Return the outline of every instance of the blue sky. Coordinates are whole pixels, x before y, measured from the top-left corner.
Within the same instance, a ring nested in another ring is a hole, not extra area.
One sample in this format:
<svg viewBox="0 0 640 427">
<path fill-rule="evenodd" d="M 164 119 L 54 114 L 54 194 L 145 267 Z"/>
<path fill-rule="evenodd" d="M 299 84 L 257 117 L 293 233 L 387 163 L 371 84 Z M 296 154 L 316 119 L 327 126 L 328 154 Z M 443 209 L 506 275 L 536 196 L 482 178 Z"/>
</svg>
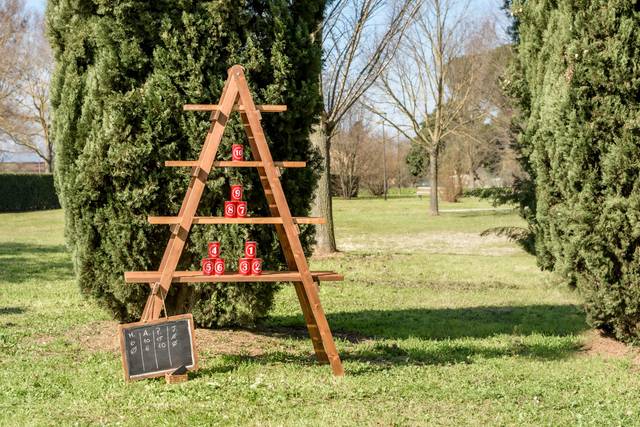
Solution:
<svg viewBox="0 0 640 427">
<path fill-rule="evenodd" d="M 35 11 L 42 12 L 40 13 L 44 12 L 46 5 L 46 0 L 26 0 L 25 4 L 26 3 L 27 7 Z"/>
<path fill-rule="evenodd" d="M 504 30 L 506 26 L 507 22 L 506 18 L 503 12 L 500 8 L 503 4 L 503 0 L 470 0 L 469 4 L 472 12 L 475 15 L 480 19 L 489 16 L 495 16 L 498 20 L 498 25 Z M 44 13 L 47 1 L 45 0 L 26 0 L 26 4 L 28 8 L 35 12 Z M 32 155 L 26 154 L 14 154 L 5 159 L 8 161 L 33 161 L 38 159 Z"/>
<path fill-rule="evenodd" d="M 503 4 L 502 0 L 471 0 L 470 4 L 472 8 L 476 13 L 480 15 L 484 15 L 494 13 L 501 14 L 500 7 Z M 26 0 L 26 3 L 29 8 L 35 11 L 43 12 L 46 6 L 46 0 Z"/>
<path fill-rule="evenodd" d="M 501 8 L 503 4 L 503 0 L 471 0 L 470 5 L 471 9 L 478 17 L 491 16 L 495 16 L 497 20 L 498 24 L 504 33 L 506 38 L 506 33 L 505 31 L 508 24 L 507 18 L 504 12 Z"/>
</svg>

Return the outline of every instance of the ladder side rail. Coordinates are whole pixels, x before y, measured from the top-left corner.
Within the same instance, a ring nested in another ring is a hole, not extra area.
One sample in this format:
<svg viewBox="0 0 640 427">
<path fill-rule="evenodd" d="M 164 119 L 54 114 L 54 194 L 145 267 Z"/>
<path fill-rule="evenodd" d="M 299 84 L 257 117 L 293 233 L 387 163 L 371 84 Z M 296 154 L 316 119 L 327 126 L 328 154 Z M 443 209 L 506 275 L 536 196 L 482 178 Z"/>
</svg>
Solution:
<svg viewBox="0 0 640 427">
<path fill-rule="evenodd" d="M 329 360 L 322 343 L 322 339 L 308 300 L 301 281 L 293 282 L 295 291 L 299 301 L 316 356 L 319 362 L 328 364 Z M 275 224 L 276 232 L 281 245 L 285 260 L 290 271 L 297 271 L 298 269 L 296 262 L 283 225 L 281 224 Z M 261 184 L 264 190 L 269 209 L 271 215 L 279 217 L 280 213 L 271 188 L 269 184 L 264 166 L 260 166 L 256 168 L 260 178 Z M 241 117 L 254 160 L 262 162 L 262 158 L 258 149 L 252 130 L 245 112 L 241 110 Z"/>
<path fill-rule="evenodd" d="M 296 227 L 294 223 L 272 158 L 260 122 L 260 116 L 254 105 L 242 68 L 234 65 L 231 69 L 233 76 L 237 81 L 237 85 L 240 101 L 244 106 L 247 120 L 252 132 L 260 157 L 264 164 L 264 170 L 280 216 L 283 220 L 283 226 L 295 263 L 300 274 L 309 305 L 319 331 L 325 351 L 329 359 L 334 374 L 339 376 L 344 375 L 343 369 L 328 322 L 322 308 L 316 286 L 310 273 Z"/>
<path fill-rule="evenodd" d="M 171 226 L 171 234 L 169 243 L 166 247 L 158 270 L 161 271 L 163 270 L 170 252 L 169 248 L 171 247 L 171 244 L 181 230 L 178 224 Z M 189 199 L 195 182 L 196 177 L 193 175 L 196 173 L 197 167 L 192 167 L 191 174 L 191 178 L 187 190 L 185 194 L 185 200 Z M 184 213 L 186 205 L 183 200 L 181 207 L 177 216 L 182 217 Z"/>
<path fill-rule="evenodd" d="M 171 234 L 168 242 L 165 248 L 158 271 L 164 272 L 168 261 L 174 251 L 176 238 L 181 235 L 182 240 L 186 240 L 188 234 L 188 230 L 183 229 L 179 223 L 171 226 Z M 141 317 L 143 321 L 147 319 L 154 320 L 158 318 L 162 305 L 162 296 L 151 294 L 148 298 Z M 200 164 L 200 157 L 197 164 L 191 168 L 191 178 L 178 214 L 179 218 L 184 215 L 189 200 L 191 199 L 194 186 L 199 177 L 198 175 Z M 221 99 L 224 97 L 228 89 L 230 82 L 228 77 L 221 94 Z M 171 281 L 166 287 L 160 286 L 161 291 L 166 297 Z M 215 122 L 212 114 L 212 122 L 206 139 L 211 135 Z M 151 282 L 150 286 L 153 290 L 153 285 Z M 181 255 L 182 249 L 179 250 Z"/>
<path fill-rule="evenodd" d="M 164 263 L 159 284 L 160 295 L 151 295 L 147 305 L 150 305 L 149 311 L 145 309 L 148 319 L 154 320 L 159 318 L 163 304 L 163 299 L 167 294 L 172 282 L 173 276 L 186 242 L 187 237 L 204 189 L 207 178 L 211 168 L 228 119 L 238 95 L 237 84 L 234 79 L 229 78 L 225 84 L 219 104 L 221 108 L 212 113 L 211 118 L 212 122 L 199 158 L 199 166 L 196 167 L 192 177 L 193 187 L 183 201 L 181 220 L 180 224 L 176 225 L 176 237 L 168 241 L 166 257 L 163 257 Z"/>
</svg>

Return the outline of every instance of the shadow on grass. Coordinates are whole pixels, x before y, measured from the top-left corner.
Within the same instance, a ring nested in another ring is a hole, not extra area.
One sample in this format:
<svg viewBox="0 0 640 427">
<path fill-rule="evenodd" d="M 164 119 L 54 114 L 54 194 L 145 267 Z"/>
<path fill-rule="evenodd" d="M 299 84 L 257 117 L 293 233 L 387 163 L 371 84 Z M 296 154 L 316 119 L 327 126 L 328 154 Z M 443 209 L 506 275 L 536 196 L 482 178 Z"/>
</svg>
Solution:
<svg viewBox="0 0 640 427">
<path fill-rule="evenodd" d="M 502 307 L 491 306 L 451 309 L 370 310 L 329 314 L 328 319 L 336 338 L 352 343 L 341 345 L 340 355 L 344 362 L 360 362 L 350 367 L 346 374 L 355 375 L 407 365 L 426 365 L 469 364 L 480 358 L 526 357 L 535 359 L 554 360 L 566 358 L 579 351 L 581 346 L 572 337 L 588 329 L 584 319 L 584 312 L 577 305 L 530 305 Z M 203 370 L 202 375 L 228 372 L 243 364 L 269 364 L 292 363 L 311 366 L 317 363 L 314 357 L 305 354 L 267 350 L 265 354 L 255 356 L 249 355 L 221 355 L 223 364 Z M 272 318 L 268 326 L 253 332 L 273 337 L 309 340 L 302 319 L 294 316 Z M 541 336 L 527 338 L 533 334 Z"/>
<path fill-rule="evenodd" d="M 361 348 L 349 349 L 341 354 L 342 360 L 359 362 L 366 365 L 354 367 L 355 374 L 387 369 L 394 366 L 416 365 L 420 366 L 425 365 L 471 364 L 480 359 L 486 359 L 512 357 L 522 357 L 541 360 L 558 360 L 566 358 L 580 350 L 581 346 L 574 341 L 570 340 L 547 339 L 531 341 L 518 338 L 487 342 L 475 339 L 460 341 L 440 341 L 426 347 L 406 346 L 395 343 L 381 342 L 376 342 Z"/>
<path fill-rule="evenodd" d="M 416 338 L 434 340 L 454 339 L 467 337 L 476 338 L 483 338 L 501 334 L 518 335 L 528 335 L 535 334 L 561 336 L 576 335 L 588 329 L 583 310 L 578 305 L 557 305 L 488 306 L 430 309 L 426 308 L 387 310 L 368 310 L 349 312 L 328 313 L 327 318 L 334 333 L 355 334 L 360 336 L 390 339 L 401 339 Z M 282 316 L 272 318 L 268 323 L 274 326 L 288 327 L 302 324 L 301 316 Z"/>
<path fill-rule="evenodd" d="M 511 357 L 523 357 L 540 360 L 556 360 L 565 359 L 580 350 L 581 346 L 570 340 L 543 340 L 532 343 L 520 340 L 509 342 L 483 342 L 479 340 L 467 340 L 460 342 L 439 341 L 432 345 L 416 346 L 380 341 L 373 341 L 365 345 L 340 349 L 340 357 L 343 362 L 358 362 L 346 373 L 351 374 L 359 374 L 390 369 L 399 366 L 436 366 L 474 363 L 479 359 L 487 359 Z M 228 354 L 221 355 L 223 364 L 201 370 L 202 375 L 225 373 L 233 370 L 244 364 L 274 365 L 283 363 L 304 366 L 316 366 L 318 363 L 313 355 L 297 353 L 271 352 L 255 356 L 250 355 Z"/>
<path fill-rule="evenodd" d="M 346 375 L 361 375 L 403 366 L 437 366 L 459 364 L 472 364 L 482 359 L 513 357 L 523 357 L 540 360 L 558 360 L 570 357 L 582 347 L 574 341 L 549 339 L 530 342 L 520 339 L 485 342 L 475 339 L 460 341 L 437 341 L 421 346 L 373 340 L 362 345 L 338 349 L 343 362 L 356 362 L 346 368 Z M 230 372 L 244 365 L 256 364 L 265 365 L 292 364 L 311 367 L 318 364 L 314 356 L 309 354 L 289 353 L 279 351 L 256 355 L 244 355 L 225 354 L 220 356 L 222 364 L 199 370 L 197 376 L 206 376 Z"/>
<path fill-rule="evenodd" d="M 72 277 L 72 263 L 63 245 L 55 245 L 43 246 L 30 244 L 5 242 L 0 244 L 0 282 L 15 283 L 21 283 L 32 279 L 51 281 L 66 279 Z"/>
<path fill-rule="evenodd" d="M 21 314 L 25 312 L 25 309 L 21 307 L 0 307 L 0 315 L 2 315 Z"/>
<path fill-rule="evenodd" d="M 447 210 L 448 208 L 443 212 L 441 212 L 441 215 L 446 216 L 453 216 L 462 218 L 466 217 L 489 216 L 511 216 L 516 212 L 515 209 L 500 209 L 492 210 L 494 209 L 482 210 L 472 210 L 475 208 L 470 208 L 467 210 L 464 208 L 459 208 L 459 211 L 453 211 L 457 208 L 451 208 L 451 210 Z"/>
</svg>

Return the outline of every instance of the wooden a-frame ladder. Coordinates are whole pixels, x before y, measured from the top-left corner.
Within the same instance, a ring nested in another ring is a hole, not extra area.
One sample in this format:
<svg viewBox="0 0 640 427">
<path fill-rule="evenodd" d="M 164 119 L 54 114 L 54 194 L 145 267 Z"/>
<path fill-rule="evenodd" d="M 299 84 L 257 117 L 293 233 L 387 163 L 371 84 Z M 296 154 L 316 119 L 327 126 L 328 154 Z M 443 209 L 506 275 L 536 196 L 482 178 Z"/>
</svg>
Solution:
<svg viewBox="0 0 640 427">
<path fill-rule="evenodd" d="M 218 105 L 185 105 L 184 109 L 194 111 L 212 111 L 211 124 L 198 161 L 166 161 L 165 166 L 182 166 L 191 167 L 191 179 L 179 213 L 174 217 L 148 217 L 150 224 L 171 224 L 171 234 L 158 271 L 137 271 L 125 273 L 125 281 L 129 283 L 150 283 L 151 291 L 142 315 L 142 321 L 159 319 L 162 310 L 164 299 L 172 283 L 207 282 L 293 282 L 317 358 L 322 363 L 330 363 L 334 375 L 342 376 L 344 372 L 318 293 L 318 281 L 343 280 L 341 275 L 327 271 L 315 272 L 310 271 L 300 241 L 298 224 L 323 223 L 324 218 L 292 217 L 280 180 L 280 167 L 304 167 L 306 162 L 274 162 L 271 155 L 261 124 L 261 112 L 278 112 L 286 110 L 286 106 L 272 105 L 255 106 L 242 67 L 236 64 L 228 70 L 228 76 Z M 259 276 L 244 276 L 234 272 L 227 272 L 221 276 L 205 276 L 199 271 L 175 271 L 191 228 L 195 224 L 226 224 L 274 224 L 285 256 L 289 271 L 265 271 Z M 243 218 L 203 217 L 195 216 L 208 177 L 213 167 L 256 167 L 268 204 L 271 217 L 247 217 Z M 253 161 L 214 161 L 229 116 L 233 110 L 239 111 L 250 146 Z"/>
</svg>

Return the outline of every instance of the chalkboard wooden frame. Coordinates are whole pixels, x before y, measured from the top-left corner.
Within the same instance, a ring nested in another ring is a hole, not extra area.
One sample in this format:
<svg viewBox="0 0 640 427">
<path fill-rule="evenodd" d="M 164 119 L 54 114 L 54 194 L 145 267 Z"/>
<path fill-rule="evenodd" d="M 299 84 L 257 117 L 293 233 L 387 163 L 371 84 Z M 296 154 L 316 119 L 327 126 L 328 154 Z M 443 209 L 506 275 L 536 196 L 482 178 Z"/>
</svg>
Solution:
<svg viewBox="0 0 640 427">
<path fill-rule="evenodd" d="M 122 363 L 124 375 L 127 382 L 148 378 L 159 377 L 163 376 L 167 373 L 171 373 L 175 368 L 150 372 L 132 377 L 129 372 L 129 366 L 127 362 L 125 351 L 125 336 L 124 331 L 133 328 L 157 325 L 178 320 L 188 320 L 189 330 L 189 341 L 192 357 L 193 364 L 185 367 L 189 370 L 198 370 L 198 357 L 195 344 L 195 328 L 192 314 L 188 313 L 186 314 L 178 315 L 162 318 L 157 320 L 143 321 L 118 325 L 118 333 L 120 345 Z"/>
</svg>

